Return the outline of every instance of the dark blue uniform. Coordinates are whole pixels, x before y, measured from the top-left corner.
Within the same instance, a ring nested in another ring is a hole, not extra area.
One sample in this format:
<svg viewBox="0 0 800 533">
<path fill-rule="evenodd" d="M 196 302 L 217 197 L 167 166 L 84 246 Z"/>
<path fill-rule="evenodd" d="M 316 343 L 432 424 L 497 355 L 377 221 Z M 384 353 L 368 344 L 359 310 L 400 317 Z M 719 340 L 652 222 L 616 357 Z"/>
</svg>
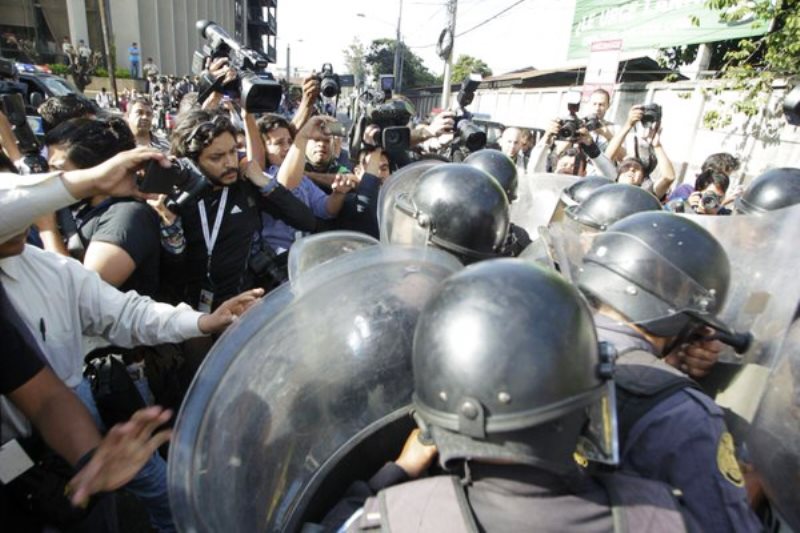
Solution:
<svg viewBox="0 0 800 533">
<path fill-rule="evenodd" d="M 613 344 L 619 353 L 615 378 L 620 395 L 644 395 L 670 380 L 685 379 L 686 384 L 662 399 L 633 423 L 621 444 L 621 469 L 635 472 L 644 477 L 665 482 L 682 491 L 685 505 L 705 532 L 739 532 L 760 531 L 760 526 L 747 501 L 743 478 L 733 453 L 733 440 L 724 423 L 722 410 L 707 395 L 693 387 L 693 383 L 688 377 L 653 355 L 655 349 L 644 337 L 630 327 L 600 315 L 595 315 L 599 339 Z"/>
</svg>

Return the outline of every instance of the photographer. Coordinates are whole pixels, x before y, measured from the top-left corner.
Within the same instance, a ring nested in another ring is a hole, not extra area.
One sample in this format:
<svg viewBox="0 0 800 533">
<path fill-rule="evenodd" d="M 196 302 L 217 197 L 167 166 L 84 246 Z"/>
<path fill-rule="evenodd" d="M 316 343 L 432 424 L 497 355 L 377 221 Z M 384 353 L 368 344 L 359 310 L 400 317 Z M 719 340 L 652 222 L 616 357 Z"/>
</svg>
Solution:
<svg viewBox="0 0 800 533">
<path fill-rule="evenodd" d="M 108 195 L 95 195 L 84 202 L 76 209 L 77 231 L 68 244 L 72 256 L 83 262 L 84 266 L 98 273 L 104 281 L 124 291 L 135 290 L 141 294 L 153 297 L 158 289 L 160 248 L 158 219 L 148 205 L 131 197 L 111 199 Z M 55 170 L 86 169 L 102 163 L 122 151 L 135 148 L 133 134 L 121 119 L 100 120 L 83 118 L 68 120 L 49 132 L 45 140 L 48 150 L 50 167 Z"/>
<path fill-rule="evenodd" d="M 249 159 L 259 164 L 260 169 L 271 180 L 276 181 L 290 190 L 294 196 L 310 209 L 315 216 L 321 219 L 330 219 L 337 216 L 341 210 L 346 195 L 355 184 L 344 176 L 337 176 L 332 184 L 333 191 L 329 196 L 322 192 L 308 177 L 303 175 L 303 155 L 305 145 L 312 136 L 326 136 L 323 125 L 334 120 L 329 117 L 318 116 L 311 119 L 293 137 L 290 124 L 279 115 L 265 114 L 256 124 L 252 115 L 245 113 L 246 130 Z M 267 214 L 263 214 L 261 235 L 275 253 L 280 254 L 288 250 L 295 239 L 298 229 Z"/>
<path fill-rule="evenodd" d="M 705 215 L 731 215 L 732 211 L 722 205 L 731 181 L 726 174 L 713 170 L 709 169 L 704 171 L 696 178 L 695 185 L 695 191 L 689 195 L 687 202 L 696 214 Z"/>
<path fill-rule="evenodd" d="M 546 129 L 545 133 L 534 147 L 528 164 L 527 173 L 531 174 L 548 172 L 547 163 L 548 156 L 555 152 L 555 160 L 552 166 L 552 172 L 582 176 L 586 176 L 586 169 L 585 164 L 581 164 L 581 160 L 585 161 L 585 156 L 588 156 L 600 175 L 613 179 L 616 177 L 616 170 L 611 162 L 600 150 L 594 142 L 588 130 L 584 126 L 575 131 L 576 137 L 567 139 L 569 143 L 565 149 L 559 152 L 556 141 L 564 133 L 563 120 L 553 119 Z"/>
<path fill-rule="evenodd" d="M 242 176 L 236 143 L 237 131 L 227 117 L 200 110 L 188 111 L 172 134 L 172 155 L 181 158 L 188 158 L 202 175 L 196 177 L 208 183 L 174 207 L 182 223 L 186 241 L 185 250 L 173 259 L 169 269 L 179 298 L 196 308 L 213 310 L 224 300 L 254 285 L 254 279 L 248 268 L 253 236 L 261 230 L 261 212 L 266 213 L 301 231 L 315 231 L 316 220 L 311 210 L 278 183 L 258 171 L 246 173 Z M 241 168 L 246 168 L 248 161 L 242 160 Z"/>
<path fill-rule="evenodd" d="M 627 159 L 623 161 L 619 171 L 618 181 L 642 187 L 655 195 L 658 199 L 663 200 L 676 178 L 675 170 L 661 143 L 661 134 L 662 130 L 660 122 L 661 113 L 660 107 L 654 105 L 649 108 L 647 106 L 635 105 L 630 110 L 625 124 L 610 142 L 605 155 L 616 153 L 617 149 L 623 145 L 628 134 L 635 128 L 638 122 L 649 126 L 645 140 L 650 149 L 646 158 L 639 158 L 639 137 L 634 137 L 636 157 Z M 639 172 L 632 171 L 631 162 L 639 162 Z M 651 175 L 658 168 L 660 175 L 658 179 L 654 180 Z"/>
<path fill-rule="evenodd" d="M 605 89 L 599 88 L 591 92 L 589 104 L 592 112 L 602 126 L 591 133 L 592 137 L 595 142 L 602 151 L 606 150 L 608 144 L 614 136 L 613 123 L 605 120 L 605 116 L 610 106 L 610 95 Z M 624 150 L 621 148 L 612 160 L 617 161 L 624 157 Z"/>
</svg>

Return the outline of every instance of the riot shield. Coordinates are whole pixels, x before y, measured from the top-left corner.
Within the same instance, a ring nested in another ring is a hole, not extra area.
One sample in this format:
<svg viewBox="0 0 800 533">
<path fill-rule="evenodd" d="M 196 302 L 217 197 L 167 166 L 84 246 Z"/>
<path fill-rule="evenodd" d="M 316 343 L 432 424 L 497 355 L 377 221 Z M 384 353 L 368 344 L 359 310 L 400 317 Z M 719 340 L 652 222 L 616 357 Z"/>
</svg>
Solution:
<svg viewBox="0 0 800 533">
<path fill-rule="evenodd" d="M 563 189 L 571 185 L 580 179 L 574 176 L 551 174 L 528 174 L 520 179 L 518 189 L 518 200 L 510 205 L 510 218 L 512 223 L 524 228 L 534 240 L 539 236 L 538 227 L 547 226 L 556 211 Z"/>
<path fill-rule="evenodd" d="M 773 507 L 777 509 L 777 514 L 795 531 L 800 531 L 800 328 L 800 322 L 794 322 L 772 369 L 762 401 L 747 442 L 753 464 L 761 479 L 766 493 Z"/>
<path fill-rule="evenodd" d="M 289 250 L 288 263 L 289 280 L 293 283 L 298 283 L 302 274 L 311 269 L 325 264 L 341 255 L 367 247 L 379 244 L 378 240 L 363 233 L 351 231 L 331 231 L 305 237 L 296 241 Z"/>
<path fill-rule="evenodd" d="M 389 242 L 388 237 L 392 231 L 392 224 L 395 201 L 399 194 L 411 194 L 420 176 L 427 170 L 444 162 L 437 160 L 424 160 L 409 164 L 391 175 L 381 187 L 378 198 L 377 214 L 381 240 L 383 242 Z"/>
<path fill-rule="evenodd" d="M 461 268 L 461 264 L 448 254 L 434 249 L 370 246 L 333 259 L 322 268 L 313 268 L 300 275 L 301 289 L 293 282 L 275 290 L 221 337 L 199 370 L 178 416 L 169 461 L 169 489 L 175 519 L 181 531 L 297 531 L 307 510 L 332 471 L 343 473 L 337 466 L 350 449 L 362 443 L 379 428 L 407 412 L 412 393 L 411 348 L 416 317 L 441 280 Z M 346 472 L 368 478 L 371 473 L 354 470 Z M 339 485 L 337 497 L 348 487 Z M 377 469 L 382 463 L 371 463 L 368 467 Z"/>
</svg>

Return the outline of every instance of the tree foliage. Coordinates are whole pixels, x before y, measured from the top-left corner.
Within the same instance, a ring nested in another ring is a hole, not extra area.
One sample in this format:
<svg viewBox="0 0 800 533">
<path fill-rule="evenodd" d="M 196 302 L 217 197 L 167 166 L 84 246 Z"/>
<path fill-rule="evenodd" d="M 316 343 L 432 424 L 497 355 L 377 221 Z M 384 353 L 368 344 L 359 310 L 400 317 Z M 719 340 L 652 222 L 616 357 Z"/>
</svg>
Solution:
<svg viewBox="0 0 800 533">
<path fill-rule="evenodd" d="M 456 63 L 453 66 L 451 78 L 451 82 L 456 83 L 460 83 L 468 75 L 474 73 L 478 73 L 485 77 L 492 75 L 492 71 L 483 60 L 468 55 L 462 54 L 458 56 Z"/>
<path fill-rule="evenodd" d="M 403 90 L 429 85 L 436 83 L 436 78 L 423 63 L 422 59 L 411 51 L 402 41 L 399 48 L 403 57 L 402 82 L 401 86 Z M 364 59 L 371 69 L 375 82 L 381 74 L 393 74 L 396 40 L 386 38 L 373 40 Z"/>
<path fill-rule="evenodd" d="M 706 0 L 706 7 L 719 11 L 721 20 L 728 22 L 734 22 L 747 17 L 757 21 L 772 22 L 772 30 L 763 36 L 713 43 L 712 65 L 717 67 L 721 78 L 725 83 L 714 91 L 718 94 L 727 89 L 742 91 L 742 97 L 731 104 L 730 111 L 722 112 L 711 111 L 704 118 L 705 126 L 712 128 L 731 124 L 731 112 L 742 113 L 749 119 L 767 111 L 772 98 L 774 82 L 780 79 L 786 80 L 790 87 L 797 83 L 800 70 L 800 0 L 752 0 L 745 2 L 738 0 Z M 696 46 L 668 50 L 665 55 L 675 66 L 693 61 L 697 50 Z"/>
<path fill-rule="evenodd" d="M 358 37 L 354 37 L 353 41 L 347 48 L 343 50 L 344 61 L 349 73 L 354 75 L 356 86 L 363 84 L 366 80 L 367 74 L 367 64 L 365 60 L 366 52 L 365 46 L 361 42 Z"/>
</svg>

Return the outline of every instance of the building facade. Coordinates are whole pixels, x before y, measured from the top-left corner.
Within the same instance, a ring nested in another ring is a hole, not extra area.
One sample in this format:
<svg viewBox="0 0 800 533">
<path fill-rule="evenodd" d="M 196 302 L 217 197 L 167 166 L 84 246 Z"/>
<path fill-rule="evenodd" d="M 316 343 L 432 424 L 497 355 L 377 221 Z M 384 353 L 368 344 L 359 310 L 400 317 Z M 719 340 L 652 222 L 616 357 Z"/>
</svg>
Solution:
<svg viewBox="0 0 800 533">
<path fill-rule="evenodd" d="M 152 57 L 163 73 L 181 75 L 190 74 L 193 52 L 202 46 L 203 39 L 194 25 L 200 19 L 215 21 L 239 41 L 263 52 L 271 62 L 275 62 L 275 40 L 277 32 L 277 0 L 105 0 L 108 13 L 117 66 L 124 69 L 129 66 L 128 49 L 134 41 L 139 46 L 142 65 L 148 57 Z M 81 39 L 94 50 L 103 50 L 99 0 L 0 0 L 0 55 L 34 63 L 60 63 L 62 58 L 61 46 L 65 36 L 76 46 Z"/>
</svg>

